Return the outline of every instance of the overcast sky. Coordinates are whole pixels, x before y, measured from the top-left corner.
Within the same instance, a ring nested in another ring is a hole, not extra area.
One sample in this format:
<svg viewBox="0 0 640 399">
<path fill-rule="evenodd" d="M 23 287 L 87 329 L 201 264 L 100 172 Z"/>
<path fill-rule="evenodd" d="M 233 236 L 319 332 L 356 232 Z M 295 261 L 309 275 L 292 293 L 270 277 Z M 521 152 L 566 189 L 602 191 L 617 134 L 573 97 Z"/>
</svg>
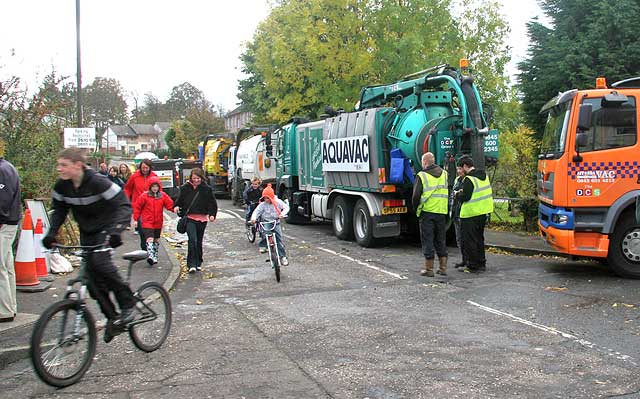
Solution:
<svg viewBox="0 0 640 399">
<path fill-rule="evenodd" d="M 237 80 L 241 77 L 239 56 L 242 51 L 242 43 L 250 40 L 258 23 L 269 14 L 268 0 L 247 0 L 215 1 L 189 0 L 176 1 L 160 0 L 81 0 L 81 28 L 83 85 L 91 83 L 95 77 L 110 77 L 119 80 L 130 98 L 135 94 L 142 100 L 144 93 L 151 92 L 163 101 L 167 99 L 172 87 L 187 81 L 203 91 L 208 99 L 228 111 L 236 107 Z M 2 6 L 3 22 L 0 26 L 0 79 L 13 74 L 19 76 L 33 89 L 54 66 L 59 74 L 70 77 L 75 82 L 76 59 L 75 34 L 75 0 L 4 0 Z M 513 59 L 510 74 L 515 72 L 515 63 L 525 56 L 528 42 L 525 23 L 540 12 L 535 0 L 498 0 L 503 6 L 503 12 L 512 27 L 509 43 L 513 50 Z"/>
</svg>

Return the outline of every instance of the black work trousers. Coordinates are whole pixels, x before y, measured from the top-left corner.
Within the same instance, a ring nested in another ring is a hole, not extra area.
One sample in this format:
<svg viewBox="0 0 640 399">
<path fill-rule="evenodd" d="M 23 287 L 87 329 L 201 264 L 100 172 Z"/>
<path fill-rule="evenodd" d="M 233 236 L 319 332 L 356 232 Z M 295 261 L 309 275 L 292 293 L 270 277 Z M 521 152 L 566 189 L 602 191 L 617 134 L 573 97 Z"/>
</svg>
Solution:
<svg viewBox="0 0 640 399">
<path fill-rule="evenodd" d="M 446 215 L 426 212 L 421 212 L 419 219 L 422 248 L 425 259 L 434 259 L 436 252 L 439 258 L 447 257 L 448 256 L 446 244 Z"/>
<path fill-rule="evenodd" d="M 486 214 L 467 218 L 461 218 L 462 238 L 463 243 L 462 247 L 464 259 L 468 262 L 468 267 L 471 269 L 483 269 L 486 267 L 486 263 L 484 243 L 484 230 L 487 218 Z"/>
<path fill-rule="evenodd" d="M 88 280 L 88 288 L 91 295 L 98 303 L 102 312 L 107 318 L 112 319 L 117 318 L 118 314 L 114 305 L 109 296 L 110 292 L 113 292 L 120 309 L 130 308 L 135 305 L 135 300 L 129 286 L 120 275 L 108 252 L 97 252 L 90 255 L 86 260 L 87 264 L 86 269 L 86 276 Z M 80 241 L 81 245 L 90 246 L 101 244 L 105 242 L 106 236 L 105 232 L 93 234 L 81 233 Z"/>
</svg>

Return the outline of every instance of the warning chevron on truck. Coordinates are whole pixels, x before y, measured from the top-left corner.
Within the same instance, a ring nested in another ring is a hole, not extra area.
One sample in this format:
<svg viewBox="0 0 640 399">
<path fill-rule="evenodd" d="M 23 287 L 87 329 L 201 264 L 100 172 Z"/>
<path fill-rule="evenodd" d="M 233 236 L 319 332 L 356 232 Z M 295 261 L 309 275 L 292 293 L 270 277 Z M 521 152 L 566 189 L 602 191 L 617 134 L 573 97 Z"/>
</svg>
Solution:
<svg viewBox="0 0 640 399">
<path fill-rule="evenodd" d="M 369 159 L 369 140 L 368 136 L 353 136 L 343 138 L 322 140 L 322 170 L 332 172 L 370 172 Z"/>
</svg>

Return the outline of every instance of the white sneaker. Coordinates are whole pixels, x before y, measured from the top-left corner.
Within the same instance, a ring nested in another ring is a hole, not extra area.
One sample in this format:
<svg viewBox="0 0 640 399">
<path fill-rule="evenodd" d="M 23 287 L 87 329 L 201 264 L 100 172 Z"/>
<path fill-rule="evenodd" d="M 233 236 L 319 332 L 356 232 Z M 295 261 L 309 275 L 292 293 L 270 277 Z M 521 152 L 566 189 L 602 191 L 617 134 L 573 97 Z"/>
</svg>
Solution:
<svg viewBox="0 0 640 399">
<path fill-rule="evenodd" d="M 194 267 L 190 267 L 189 269 L 189 273 L 194 273 L 196 272 L 196 268 Z"/>
<path fill-rule="evenodd" d="M 281 258 L 281 262 L 282 266 L 288 266 L 289 264 L 289 262 L 286 256 L 284 256 Z"/>
<path fill-rule="evenodd" d="M 259 249 L 260 254 L 261 253 L 265 253 L 267 252 L 267 248 L 261 247 Z"/>
</svg>

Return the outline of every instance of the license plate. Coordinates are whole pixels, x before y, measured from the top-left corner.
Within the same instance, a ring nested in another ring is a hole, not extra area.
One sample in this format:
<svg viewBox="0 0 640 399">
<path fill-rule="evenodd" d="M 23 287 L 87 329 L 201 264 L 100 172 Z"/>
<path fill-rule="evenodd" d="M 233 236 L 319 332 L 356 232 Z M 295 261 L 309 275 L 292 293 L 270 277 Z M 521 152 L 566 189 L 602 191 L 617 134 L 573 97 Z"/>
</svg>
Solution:
<svg viewBox="0 0 640 399">
<path fill-rule="evenodd" d="M 383 215 L 396 214 L 403 213 L 407 213 L 407 207 L 383 207 L 382 209 L 382 213 Z"/>
</svg>

